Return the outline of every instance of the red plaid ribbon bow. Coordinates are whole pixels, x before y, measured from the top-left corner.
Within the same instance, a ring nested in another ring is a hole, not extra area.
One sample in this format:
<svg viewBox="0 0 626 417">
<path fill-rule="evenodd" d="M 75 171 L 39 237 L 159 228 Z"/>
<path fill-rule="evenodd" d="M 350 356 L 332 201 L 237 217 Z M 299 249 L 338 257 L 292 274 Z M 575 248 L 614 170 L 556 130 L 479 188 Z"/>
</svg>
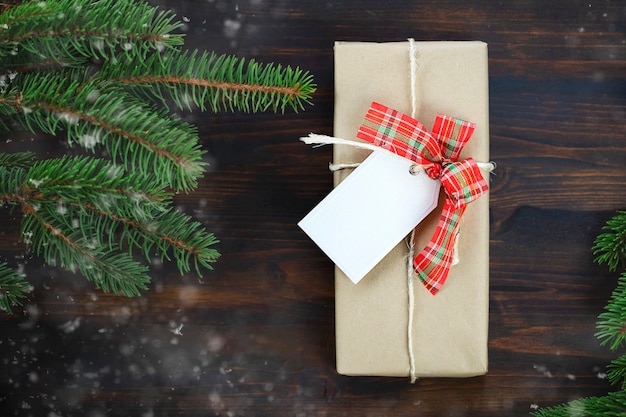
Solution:
<svg viewBox="0 0 626 417">
<path fill-rule="evenodd" d="M 471 157 L 458 162 L 461 151 L 475 130 L 475 124 L 443 115 L 437 115 L 432 132 L 428 131 L 420 122 L 398 111 L 373 102 L 356 136 L 423 166 L 429 177 L 440 180 L 445 192 L 445 200 L 442 214 L 435 232 L 429 243 L 414 259 L 413 266 L 423 284 L 434 295 L 441 289 L 448 275 L 453 259 L 455 242 L 461 218 L 467 205 L 488 191 L 488 185 L 484 179 L 476 162 Z"/>
</svg>

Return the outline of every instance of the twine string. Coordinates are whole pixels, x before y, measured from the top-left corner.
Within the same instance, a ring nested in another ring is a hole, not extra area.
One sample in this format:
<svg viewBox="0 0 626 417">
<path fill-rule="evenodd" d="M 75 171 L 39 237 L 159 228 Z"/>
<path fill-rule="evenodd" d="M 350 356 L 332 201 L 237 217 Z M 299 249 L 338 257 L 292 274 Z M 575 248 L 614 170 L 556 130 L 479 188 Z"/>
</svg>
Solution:
<svg viewBox="0 0 626 417">
<path fill-rule="evenodd" d="M 411 383 L 415 383 L 417 379 L 415 363 L 415 356 L 413 346 L 413 325 L 415 306 L 414 284 L 413 277 L 413 267 L 412 265 L 415 247 L 414 238 L 415 231 L 414 228 L 410 235 L 409 248 L 409 253 L 407 259 L 407 274 L 408 296 L 408 315 L 407 336 L 409 363 L 409 374 Z M 413 38 L 409 38 L 409 51 L 410 71 L 411 93 L 411 118 L 416 119 L 417 106 L 416 105 L 416 86 L 417 62 L 415 42 Z"/>
</svg>

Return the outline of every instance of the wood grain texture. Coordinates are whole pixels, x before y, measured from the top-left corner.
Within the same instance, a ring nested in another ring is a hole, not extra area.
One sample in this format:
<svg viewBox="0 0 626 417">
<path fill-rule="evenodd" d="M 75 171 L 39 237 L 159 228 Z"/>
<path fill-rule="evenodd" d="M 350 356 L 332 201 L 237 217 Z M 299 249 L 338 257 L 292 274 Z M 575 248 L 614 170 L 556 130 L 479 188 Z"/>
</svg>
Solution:
<svg viewBox="0 0 626 417">
<path fill-rule="evenodd" d="M 152 0 L 153 4 L 171 8 L 185 21 L 186 46 L 298 66 L 312 71 L 318 85 L 313 106 L 298 114 L 181 114 L 182 118 L 197 124 L 212 167 L 196 192 L 178 197 L 175 203 L 219 235 L 222 258 L 202 281 L 192 275 L 180 277 L 168 263 L 154 268 L 152 289 L 137 299 L 121 299 L 99 292 L 81 278 L 23 256 L 18 240 L 19 213 L 2 212 L 0 248 L 1 258 L 24 266 L 34 290 L 23 312 L 0 316 L 0 416 L 417 416 L 526 416 L 534 407 L 552 405 L 583 396 L 600 395 L 612 389 L 604 377 L 605 365 L 615 356 L 594 339 L 595 322 L 615 285 L 617 276 L 594 264 L 590 248 L 601 227 L 616 210 L 626 208 L 626 9 L 622 1 L 534 0 L 487 1 L 259 0 L 230 1 Z M 405 379 L 339 376 L 334 369 L 334 315 L 333 266 L 295 225 L 331 189 L 330 148 L 309 149 L 296 140 L 310 132 L 333 133 L 333 41 L 399 41 L 409 37 L 421 40 L 482 40 L 489 43 L 491 156 L 499 165 L 491 180 L 491 216 L 490 369 L 487 376 L 467 379 L 424 378 L 412 385 Z M 25 135 L 0 145 L 2 149 L 31 149 L 44 156 L 62 153 L 59 139 L 33 139 Z"/>
</svg>

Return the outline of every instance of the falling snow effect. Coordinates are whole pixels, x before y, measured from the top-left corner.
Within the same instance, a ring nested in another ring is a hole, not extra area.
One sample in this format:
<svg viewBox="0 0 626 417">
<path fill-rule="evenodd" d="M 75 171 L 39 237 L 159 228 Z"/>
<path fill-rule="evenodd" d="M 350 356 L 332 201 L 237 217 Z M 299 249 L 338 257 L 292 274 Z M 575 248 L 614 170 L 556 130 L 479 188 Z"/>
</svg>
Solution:
<svg viewBox="0 0 626 417">
<path fill-rule="evenodd" d="M 89 417 L 111 417 L 128 415 L 123 399 L 107 400 L 107 392 L 127 386 L 134 406 L 141 407 L 134 415 L 145 417 L 167 416 L 163 409 L 175 410 L 181 397 L 194 397 L 209 416 L 256 416 L 258 404 L 270 403 L 292 415 L 302 417 L 327 415 L 316 409 L 316 401 L 330 402 L 330 398 L 321 398 L 326 382 L 322 376 L 333 369 L 312 369 L 309 376 L 301 363 L 283 363 L 281 353 L 271 350 L 266 338 L 257 328 L 269 331 L 276 326 L 271 316 L 263 317 L 236 311 L 229 317 L 202 316 L 195 311 L 198 304 L 212 302 L 201 297 L 209 291 L 196 281 L 182 281 L 176 284 L 166 283 L 160 274 L 173 276 L 171 266 L 154 256 L 151 261 L 151 270 L 156 272 L 149 294 L 137 299 L 125 300 L 115 299 L 93 289 L 93 285 L 77 279 L 68 271 L 38 268 L 26 259 L 18 259 L 19 272 L 29 274 L 36 286 L 36 292 L 24 308 L 24 313 L 5 325 L 0 343 L 0 416 L 64 417 L 78 415 Z M 217 10 L 204 16 L 182 16 L 183 31 L 189 33 L 205 31 L 215 13 L 224 17 L 215 30 L 223 44 L 235 49 L 246 35 L 246 46 L 254 45 L 254 33 L 260 29 L 242 15 L 243 5 L 260 7 L 265 0 L 249 0 L 242 3 L 205 0 Z M 592 32 L 587 22 L 580 22 L 563 35 L 563 41 L 575 55 L 583 37 Z M 577 380 L 576 374 L 556 370 L 556 365 L 534 364 L 531 371 L 538 378 L 560 378 L 567 382 Z M 200 221 L 212 221 L 211 203 L 203 198 L 194 206 L 185 207 Z M 587 9 L 597 19 L 606 19 L 606 33 L 613 33 L 620 17 L 612 16 L 589 3 Z M 87 149 L 95 148 L 100 142 L 99 134 L 87 134 L 80 138 L 80 144 Z M 595 59 L 614 59 L 620 51 L 610 48 L 599 48 Z M 284 14 L 286 2 L 278 0 L 269 15 L 279 19 Z M 165 292 L 178 292 L 171 305 L 163 305 L 160 295 Z M 79 122 L 70 115 L 59 113 L 57 119 L 69 125 Z M 535 398 L 522 405 L 533 411 L 544 405 Z M 13 74 L 0 75 L 0 88 L 10 86 Z M 590 75 L 593 82 L 601 83 L 607 75 L 597 71 Z M 600 366 L 591 373 L 596 379 L 606 379 L 606 374 Z M 496 398 L 502 405 L 503 414 L 514 405 Z M 30 180 L 35 189 L 45 182 L 46 178 Z M 389 401 L 389 412 L 371 415 L 393 415 L 394 401 Z M 421 401 L 414 401 L 416 416 L 423 405 Z M 285 344 L 294 348 L 302 342 L 285 340 Z M 465 415 L 464 409 L 451 410 L 450 415 Z M 232 327 L 248 329 L 233 336 Z M 22 238 L 26 244 L 32 235 L 26 230 Z M 122 169 L 113 169 L 108 175 L 119 176 Z M 88 101 L 95 102 L 100 96 L 95 91 Z M 623 110 L 618 109 L 615 118 L 624 118 Z M 105 49 L 105 42 L 97 42 L 95 48 Z M 58 209 L 61 214 L 68 209 L 59 204 Z M 32 113 L 32 109 L 24 106 L 23 113 Z M 133 44 L 125 44 L 124 49 L 131 50 Z M 211 169 L 220 161 L 212 161 Z M 43 0 L 38 6 L 45 8 Z"/>
</svg>

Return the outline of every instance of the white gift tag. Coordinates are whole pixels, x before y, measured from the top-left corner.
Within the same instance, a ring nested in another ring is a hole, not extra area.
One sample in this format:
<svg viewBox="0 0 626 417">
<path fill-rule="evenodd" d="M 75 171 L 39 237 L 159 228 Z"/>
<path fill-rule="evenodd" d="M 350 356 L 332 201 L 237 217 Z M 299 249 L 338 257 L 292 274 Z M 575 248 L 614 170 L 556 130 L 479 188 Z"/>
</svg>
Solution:
<svg viewBox="0 0 626 417">
<path fill-rule="evenodd" d="M 440 186 L 440 181 L 431 179 L 422 171 L 417 174 L 411 174 L 412 161 L 386 152 L 377 151 L 372 154 L 309 213 L 297 224 L 353 282 L 357 283 L 405 237 L 437 206 Z"/>
</svg>

